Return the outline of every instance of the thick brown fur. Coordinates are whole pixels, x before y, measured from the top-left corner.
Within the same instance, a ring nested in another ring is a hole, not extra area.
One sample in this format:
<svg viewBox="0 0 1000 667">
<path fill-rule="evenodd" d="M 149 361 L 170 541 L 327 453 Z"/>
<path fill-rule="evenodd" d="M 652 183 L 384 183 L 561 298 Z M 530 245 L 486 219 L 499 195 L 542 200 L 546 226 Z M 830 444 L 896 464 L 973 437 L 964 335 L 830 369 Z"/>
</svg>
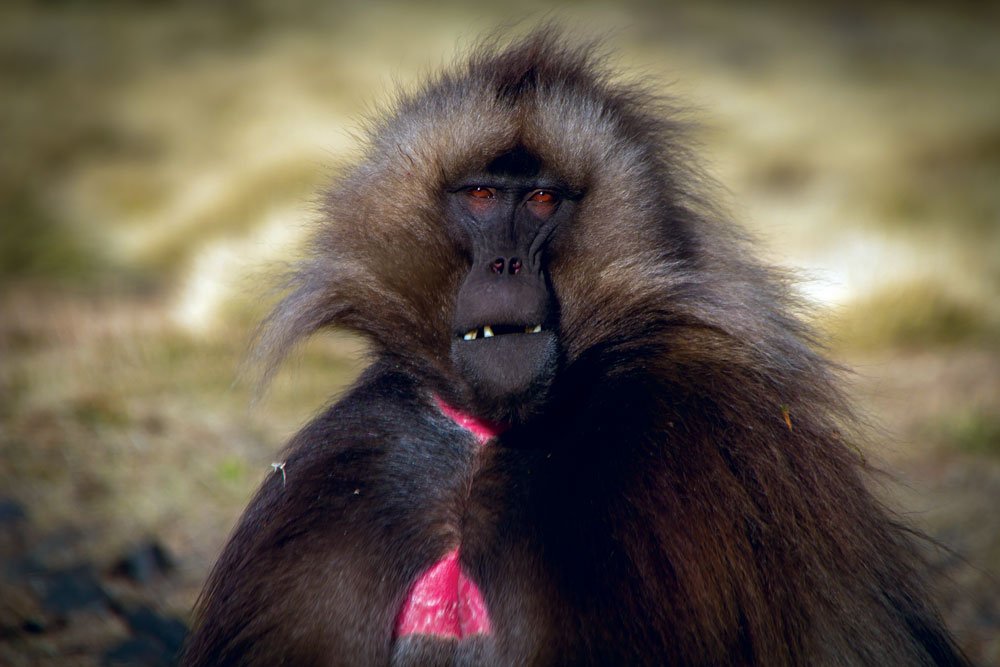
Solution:
<svg viewBox="0 0 1000 667">
<path fill-rule="evenodd" d="M 486 45 L 458 69 L 439 76 L 372 125 L 361 159 L 333 187 L 310 255 L 264 330 L 261 349 L 276 359 L 301 338 L 331 324 L 357 332 L 370 340 L 376 360 L 347 395 L 292 439 L 284 474 L 269 477 L 247 511 L 205 587 L 185 664 L 384 664 L 390 661 L 519 664 L 617 664 L 902 665 L 964 664 L 929 601 L 911 538 L 865 489 L 868 472 L 856 445 L 861 437 L 831 364 L 819 353 L 783 275 L 755 261 L 745 240 L 713 206 L 684 140 L 684 124 L 664 101 L 612 77 L 594 59 L 591 46 L 572 48 L 547 28 L 507 46 Z M 435 408 L 434 395 L 467 409 L 470 395 L 448 358 L 455 295 L 469 260 L 440 225 L 441 195 L 447 184 L 517 146 L 532 151 L 582 195 L 573 224 L 550 242 L 548 271 L 559 306 L 561 369 L 544 414 L 516 426 L 483 451 Z M 392 621 L 413 578 L 460 540 L 465 565 L 481 585 L 496 631 L 487 644 L 406 648 L 393 644 Z"/>
</svg>

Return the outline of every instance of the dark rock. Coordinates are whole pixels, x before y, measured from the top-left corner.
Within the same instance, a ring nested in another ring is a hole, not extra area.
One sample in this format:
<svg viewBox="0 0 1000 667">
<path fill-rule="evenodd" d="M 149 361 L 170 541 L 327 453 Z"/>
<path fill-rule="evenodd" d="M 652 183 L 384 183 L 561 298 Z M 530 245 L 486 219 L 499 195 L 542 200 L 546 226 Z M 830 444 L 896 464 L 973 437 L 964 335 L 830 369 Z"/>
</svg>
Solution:
<svg viewBox="0 0 1000 667">
<path fill-rule="evenodd" d="M 19 503 L 11 499 L 0 497 L 0 561 L 7 562 L 21 555 L 26 548 L 30 526 L 29 517 L 24 507 Z"/>
<path fill-rule="evenodd" d="M 139 606 L 132 608 L 120 608 L 116 610 L 126 622 L 134 636 L 117 645 L 105 653 L 102 660 L 102 664 L 115 667 L 137 665 L 158 667 L 176 664 L 187 633 L 187 626 L 178 619 L 163 615 L 146 606 Z"/>
<path fill-rule="evenodd" d="M 154 639 L 160 643 L 167 653 L 174 656 L 180 651 L 187 633 L 187 626 L 178 619 L 163 615 L 146 606 L 141 606 L 132 610 L 123 610 L 122 615 L 132 631 L 138 636 L 143 636 Z"/>
<path fill-rule="evenodd" d="M 7 561 L 0 564 L 0 583 L 5 582 L 24 587 L 33 592 L 36 598 L 40 598 L 46 589 L 46 583 L 50 575 L 48 568 L 30 553 L 14 557 Z"/>
<path fill-rule="evenodd" d="M 52 571 L 40 582 L 42 590 L 41 595 L 43 608 L 48 612 L 60 616 L 64 616 L 74 611 L 106 608 L 108 600 L 95 571 L 91 565 L 80 565 L 64 570 Z"/>
<path fill-rule="evenodd" d="M 43 619 L 37 618 L 31 618 L 24 621 L 21 628 L 26 634 L 40 634 L 45 632 L 47 627 Z"/>
<path fill-rule="evenodd" d="M 165 651 L 163 646 L 154 639 L 147 637 L 135 637 L 126 640 L 108 650 L 102 657 L 101 663 L 110 667 L 168 667 L 177 663 L 174 655 Z"/>
<path fill-rule="evenodd" d="M 8 498 L 0 498 L 0 529 L 4 529 L 11 525 L 22 523 L 27 521 L 28 515 L 23 505 L 12 499 Z"/>
<path fill-rule="evenodd" d="M 154 540 L 140 545 L 126 553 L 118 560 L 113 569 L 113 574 L 125 577 L 140 584 L 149 584 L 157 574 L 166 574 L 173 570 L 174 564 L 173 559 L 167 550 L 158 542 Z"/>
</svg>

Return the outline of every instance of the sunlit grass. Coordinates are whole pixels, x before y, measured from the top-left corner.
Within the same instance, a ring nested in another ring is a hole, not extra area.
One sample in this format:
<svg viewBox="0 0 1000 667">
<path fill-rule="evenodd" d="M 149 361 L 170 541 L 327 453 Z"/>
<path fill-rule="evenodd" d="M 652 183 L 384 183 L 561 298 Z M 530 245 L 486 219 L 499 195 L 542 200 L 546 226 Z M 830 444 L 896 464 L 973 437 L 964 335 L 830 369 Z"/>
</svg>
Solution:
<svg viewBox="0 0 1000 667">
<path fill-rule="evenodd" d="M 983 307 L 981 302 L 949 291 L 948 286 L 925 281 L 911 283 L 887 288 L 863 298 L 835 312 L 827 325 L 833 337 L 841 347 L 926 349 L 941 346 L 971 345 L 998 348 L 1000 344 L 1000 320 L 997 309 L 991 306 Z"/>
</svg>

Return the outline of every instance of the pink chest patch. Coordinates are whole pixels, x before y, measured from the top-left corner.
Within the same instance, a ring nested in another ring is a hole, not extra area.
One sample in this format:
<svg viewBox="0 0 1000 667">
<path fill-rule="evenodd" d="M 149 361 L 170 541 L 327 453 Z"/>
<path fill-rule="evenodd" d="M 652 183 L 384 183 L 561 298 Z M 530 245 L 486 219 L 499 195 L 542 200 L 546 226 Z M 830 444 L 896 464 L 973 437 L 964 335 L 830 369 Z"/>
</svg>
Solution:
<svg viewBox="0 0 1000 667">
<path fill-rule="evenodd" d="M 447 554 L 417 580 L 410 590 L 396 622 L 395 636 L 402 637 L 413 634 L 425 634 L 457 639 L 478 634 L 487 635 L 491 633 L 489 615 L 478 587 L 461 569 L 458 550 L 456 549 Z"/>
<path fill-rule="evenodd" d="M 435 396 L 436 402 L 441 412 L 470 432 L 476 437 L 480 444 L 484 444 L 491 439 L 506 431 L 506 425 L 494 423 L 463 412 L 445 403 L 439 397 Z"/>
<path fill-rule="evenodd" d="M 446 554 L 422 575 L 418 578 L 409 591 L 397 618 L 394 635 L 398 638 L 414 634 L 431 635 L 455 639 L 476 635 L 488 635 L 492 632 L 489 614 L 478 586 L 462 570 L 459 557 L 459 547 Z M 481 446 L 504 431 L 503 427 L 458 411 L 435 397 L 438 405 L 442 412 L 474 435 Z"/>
</svg>

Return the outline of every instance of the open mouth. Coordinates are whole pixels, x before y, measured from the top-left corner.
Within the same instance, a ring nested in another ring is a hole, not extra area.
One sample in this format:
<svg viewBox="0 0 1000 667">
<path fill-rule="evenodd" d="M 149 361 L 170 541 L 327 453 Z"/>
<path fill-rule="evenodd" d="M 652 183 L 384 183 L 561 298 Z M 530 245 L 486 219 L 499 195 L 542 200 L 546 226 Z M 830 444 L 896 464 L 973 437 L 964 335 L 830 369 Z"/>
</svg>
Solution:
<svg viewBox="0 0 1000 667">
<path fill-rule="evenodd" d="M 542 405 L 548 393 L 549 386 L 554 376 L 559 357 L 558 338 L 554 329 L 543 329 L 541 325 L 500 326 L 493 324 L 470 329 L 464 335 L 457 335 L 452 339 L 451 357 L 461 377 L 467 381 L 476 399 L 470 410 L 477 416 L 494 421 L 507 423 L 522 421 Z"/>
<path fill-rule="evenodd" d="M 461 337 L 467 341 L 479 338 L 486 338 L 514 334 L 534 334 L 542 332 L 542 327 L 539 323 L 535 325 L 485 325 L 468 331 Z"/>
</svg>

